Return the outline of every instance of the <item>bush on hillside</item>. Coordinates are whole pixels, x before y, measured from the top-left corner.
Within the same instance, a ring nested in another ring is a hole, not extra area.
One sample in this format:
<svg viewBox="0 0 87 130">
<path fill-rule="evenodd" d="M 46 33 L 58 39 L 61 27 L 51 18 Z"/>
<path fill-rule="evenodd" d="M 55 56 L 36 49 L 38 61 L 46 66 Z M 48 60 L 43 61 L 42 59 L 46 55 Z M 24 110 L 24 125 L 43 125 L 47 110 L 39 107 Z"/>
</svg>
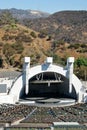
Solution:
<svg viewBox="0 0 87 130">
<path fill-rule="evenodd" d="M 43 31 L 42 29 L 38 35 L 39 38 L 46 38 L 47 34 L 47 31 L 43 29 Z"/>
<path fill-rule="evenodd" d="M 31 37 L 24 34 L 24 32 L 22 32 L 18 34 L 15 39 L 17 42 L 29 42 L 29 43 L 33 41 Z"/>
<path fill-rule="evenodd" d="M 80 57 L 82 58 L 78 58 L 75 62 L 75 64 L 77 67 L 86 66 L 87 68 L 87 58 Z"/>
<path fill-rule="evenodd" d="M 74 48 L 72 49 L 77 49 L 81 46 L 78 42 L 77 44 L 71 44 L 67 47 L 70 49 L 71 49 Z"/>
<path fill-rule="evenodd" d="M 36 38 L 37 37 L 34 31 L 31 31 L 30 35 L 34 38 Z"/>
<path fill-rule="evenodd" d="M 14 43 L 12 46 L 12 48 L 17 52 L 15 53 L 21 54 L 23 52 L 24 48 L 22 43 Z"/>
</svg>

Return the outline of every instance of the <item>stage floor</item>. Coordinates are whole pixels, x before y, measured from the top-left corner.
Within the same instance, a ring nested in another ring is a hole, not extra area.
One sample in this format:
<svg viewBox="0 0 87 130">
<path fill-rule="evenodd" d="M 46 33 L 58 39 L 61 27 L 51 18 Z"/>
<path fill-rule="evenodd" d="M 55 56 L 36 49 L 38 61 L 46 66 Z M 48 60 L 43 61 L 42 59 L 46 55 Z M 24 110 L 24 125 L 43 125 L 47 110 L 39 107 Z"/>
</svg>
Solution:
<svg viewBox="0 0 87 130">
<path fill-rule="evenodd" d="M 76 103 L 76 100 L 75 99 L 67 98 L 55 98 L 41 97 L 27 97 L 23 99 L 20 99 L 19 103 L 23 104 L 21 103 L 26 104 L 38 106 L 44 106 L 42 107 L 47 106 L 45 107 L 49 106 L 47 107 L 54 106 L 63 106 L 72 105 Z"/>
</svg>

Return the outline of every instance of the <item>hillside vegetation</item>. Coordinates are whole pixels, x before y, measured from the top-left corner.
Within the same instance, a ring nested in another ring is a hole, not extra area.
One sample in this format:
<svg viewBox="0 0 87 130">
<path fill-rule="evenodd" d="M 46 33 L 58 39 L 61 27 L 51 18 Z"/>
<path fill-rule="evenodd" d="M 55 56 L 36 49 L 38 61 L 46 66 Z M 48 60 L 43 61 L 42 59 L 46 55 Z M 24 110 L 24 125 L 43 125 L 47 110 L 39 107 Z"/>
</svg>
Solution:
<svg viewBox="0 0 87 130">
<path fill-rule="evenodd" d="M 25 24 L 26 26 L 35 30 L 38 31 L 44 30 L 47 34 L 51 35 L 53 39 L 59 40 L 63 40 L 64 42 L 73 43 L 71 44 L 80 43 L 87 43 L 87 27 L 86 29 L 87 25 L 87 11 L 61 11 L 63 12 L 58 12 L 53 14 L 46 18 L 41 18 L 36 20 L 32 19 L 34 20 L 26 20 L 25 18 L 24 22 L 24 26 Z"/>
<path fill-rule="evenodd" d="M 86 80 L 87 74 L 86 75 L 87 69 L 87 27 L 86 29 L 87 23 L 87 12 L 85 11 L 71 11 L 59 12 L 49 16 L 48 18 L 32 19 L 34 20 L 23 19 L 20 24 L 20 20 L 13 18 L 12 14 L 7 10 L 0 13 L 0 67 L 3 68 L 9 68 L 13 67 L 14 68 L 22 68 L 23 61 L 23 57 L 26 56 L 30 56 L 31 58 L 31 65 L 34 65 L 43 62 L 47 56 L 52 56 L 54 60 L 55 63 L 59 64 L 66 65 L 66 61 L 67 57 L 72 56 L 76 57 L 75 58 L 75 74 L 81 78 Z"/>
<path fill-rule="evenodd" d="M 12 8 L 10 9 L 0 9 L 0 13 L 7 12 L 9 12 L 12 16 L 14 18 L 19 19 L 17 20 L 22 21 L 24 19 L 29 19 L 42 18 L 43 17 L 44 18 L 49 16 L 50 14 L 49 13 L 36 10 L 26 10 L 20 9 Z"/>
<path fill-rule="evenodd" d="M 12 18 L 11 14 L 7 12 L 5 12 L 1 15 L 0 19 L 1 23 L 0 21 L 0 53 L 1 63 L 1 67 L 6 68 L 6 67 L 8 68 L 12 66 L 13 67 L 22 67 L 22 60 L 24 56 L 30 56 L 31 58 L 31 64 L 35 64 L 39 62 L 43 62 L 44 58 L 46 57 L 45 52 L 47 52 L 50 48 L 50 43 L 51 42 L 47 41 L 47 37 L 43 38 L 44 39 L 39 38 L 39 33 L 19 24 L 18 24 L 16 20 Z"/>
</svg>

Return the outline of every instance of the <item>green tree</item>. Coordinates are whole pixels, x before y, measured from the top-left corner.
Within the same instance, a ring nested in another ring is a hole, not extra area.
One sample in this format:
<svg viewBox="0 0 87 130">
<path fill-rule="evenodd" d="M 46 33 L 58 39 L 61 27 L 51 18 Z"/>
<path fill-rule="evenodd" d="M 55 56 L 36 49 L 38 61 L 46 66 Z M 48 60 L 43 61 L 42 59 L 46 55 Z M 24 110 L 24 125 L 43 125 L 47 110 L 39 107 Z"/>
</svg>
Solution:
<svg viewBox="0 0 87 130">
<path fill-rule="evenodd" d="M 80 79 L 85 80 L 87 79 L 87 58 L 79 57 L 81 58 L 78 58 L 75 62 L 75 67 L 74 71 L 75 73 Z"/>
<path fill-rule="evenodd" d="M 77 67 L 86 66 L 87 66 L 87 59 L 85 58 L 78 58 L 75 62 L 75 64 Z"/>
</svg>

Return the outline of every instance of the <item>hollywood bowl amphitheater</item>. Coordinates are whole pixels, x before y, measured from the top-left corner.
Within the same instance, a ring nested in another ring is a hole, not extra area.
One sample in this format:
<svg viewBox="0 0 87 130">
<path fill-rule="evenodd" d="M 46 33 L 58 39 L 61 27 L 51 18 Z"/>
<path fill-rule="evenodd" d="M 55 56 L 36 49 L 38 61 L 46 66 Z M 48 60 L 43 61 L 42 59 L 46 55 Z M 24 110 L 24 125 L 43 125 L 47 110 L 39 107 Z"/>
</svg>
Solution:
<svg viewBox="0 0 87 130">
<path fill-rule="evenodd" d="M 25 57 L 24 60 L 23 68 L 22 72 L 15 72 L 13 71 L 9 72 L 1 71 L 0 74 L 0 128 L 5 129 L 29 129 L 27 128 L 34 129 L 52 129 L 65 130 L 73 128 L 73 130 L 75 129 L 80 130 L 84 129 L 85 130 L 87 129 L 87 92 L 84 85 L 82 83 L 78 78 L 73 72 L 73 69 L 74 57 L 70 57 L 67 59 L 67 63 L 65 67 L 62 67 L 53 63 L 53 58 L 51 57 L 47 57 L 45 61 L 41 65 L 37 65 L 32 67 L 30 67 L 30 57 Z"/>
</svg>

